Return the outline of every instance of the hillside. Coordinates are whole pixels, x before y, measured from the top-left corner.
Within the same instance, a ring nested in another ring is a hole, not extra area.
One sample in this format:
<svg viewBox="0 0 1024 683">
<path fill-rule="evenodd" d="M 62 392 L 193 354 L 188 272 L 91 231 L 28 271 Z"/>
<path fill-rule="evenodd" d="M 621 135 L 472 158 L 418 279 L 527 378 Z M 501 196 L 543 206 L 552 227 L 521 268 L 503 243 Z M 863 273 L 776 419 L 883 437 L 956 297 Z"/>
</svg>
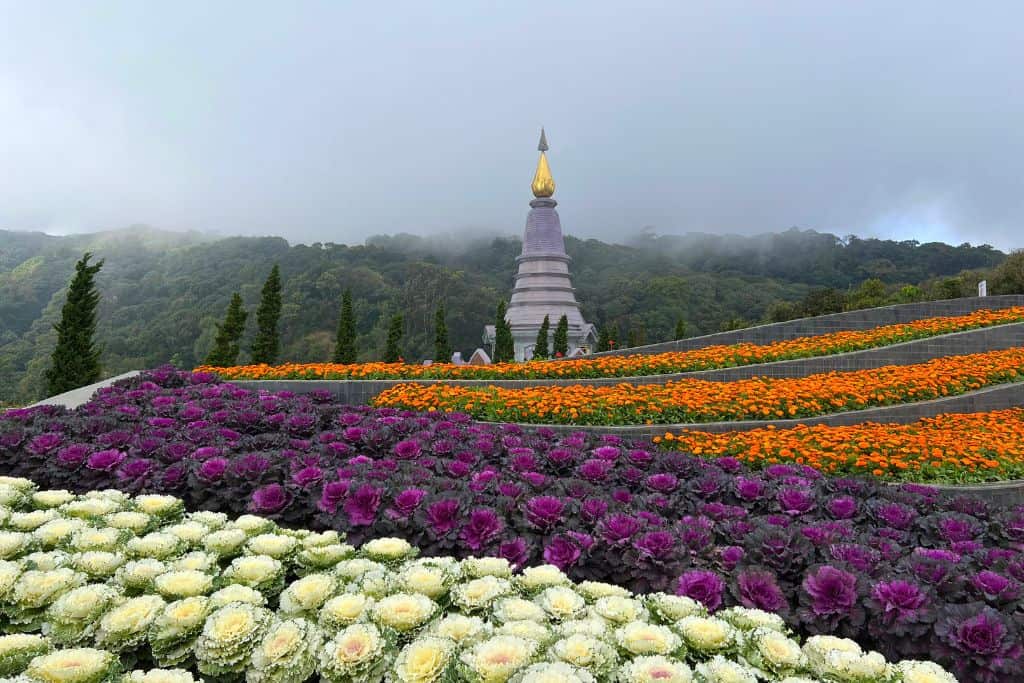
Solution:
<svg viewBox="0 0 1024 683">
<path fill-rule="evenodd" d="M 467 243 L 405 235 L 372 238 L 359 247 L 334 244 L 292 245 L 277 237 L 218 238 L 197 233 L 171 233 L 136 226 L 127 230 L 62 237 L 0 230 L 0 401 L 25 401 L 40 397 L 41 378 L 53 343 L 53 330 L 73 263 L 87 249 L 106 262 L 97 280 L 103 296 L 98 334 L 104 349 L 104 370 L 109 374 L 171 362 L 185 368 L 202 361 L 232 291 L 239 290 L 250 311 L 254 309 L 262 282 L 274 261 L 280 264 L 285 283 L 282 322 L 283 360 L 322 361 L 330 354 L 341 293 L 348 287 L 353 291 L 363 358 L 374 358 L 383 346 L 385 320 L 398 310 L 406 316 L 405 355 L 412 360 L 430 355 L 434 307 L 441 301 L 446 302 L 453 345 L 467 353 L 479 345 L 483 325 L 493 318 L 495 302 L 510 289 L 519 240 L 500 238 Z M 774 303 L 800 300 L 819 287 L 843 289 L 872 277 L 891 287 L 988 268 L 1003 260 L 1004 254 L 987 246 L 976 247 L 846 238 L 810 231 L 791 231 L 754 237 L 685 236 L 669 237 L 640 236 L 623 245 L 567 237 L 577 295 L 588 320 L 632 330 L 645 341 L 668 339 L 678 318 L 686 319 L 691 336 L 762 318 Z"/>
</svg>

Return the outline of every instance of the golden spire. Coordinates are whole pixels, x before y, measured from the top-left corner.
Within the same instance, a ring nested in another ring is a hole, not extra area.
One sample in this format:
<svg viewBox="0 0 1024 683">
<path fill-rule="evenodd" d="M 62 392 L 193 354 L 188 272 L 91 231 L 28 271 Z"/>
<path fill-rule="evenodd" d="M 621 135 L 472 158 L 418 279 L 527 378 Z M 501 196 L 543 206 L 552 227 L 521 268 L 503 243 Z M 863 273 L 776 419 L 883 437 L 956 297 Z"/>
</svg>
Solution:
<svg viewBox="0 0 1024 683">
<path fill-rule="evenodd" d="M 534 178 L 531 186 L 534 196 L 538 198 L 544 198 L 551 197 L 555 190 L 555 183 L 552 176 L 546 159 L 545 152 L 548 148 L 545 132 L 542 127 L 541 137 L 538 146 L 540 152 L 540 156 Z"/>
</svg>

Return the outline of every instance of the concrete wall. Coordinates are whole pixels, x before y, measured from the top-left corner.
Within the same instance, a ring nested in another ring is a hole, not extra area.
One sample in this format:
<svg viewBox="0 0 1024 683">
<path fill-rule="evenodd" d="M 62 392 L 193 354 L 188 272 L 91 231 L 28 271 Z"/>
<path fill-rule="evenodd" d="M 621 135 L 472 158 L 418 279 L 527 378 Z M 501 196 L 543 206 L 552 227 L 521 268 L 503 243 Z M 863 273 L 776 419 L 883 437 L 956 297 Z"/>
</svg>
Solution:
<svg viewBox="0 0 1024 683">
<path fill-rule="evenodd" d="M 595 355 L 619 355 L 663 353 L 667 351 L 686 350 L 715 345 L 748 342 L 760 344 L 803 336 L 823 334 L 838 331 L 867 329 L 883 325 L 903 323 L 930 317 L 964 315 L 983 309 L 1000 309 L 1024 305 L 1024 295 L 1001 295 L 985 297 L 970 297 L 939 301 L 895 305 L 769 324 L 734 331 L 711 334 L 698 337 L 600 353 Z"/>
<path fill-rule="evenodd" d="M 139 371 L 132 371 L 109 378 L 100 382 L 47 398 L 29 407 L 45 405 L 60 405 L 70 409 L 75 408 L 87 402 L 95 393 L 98 389 L 109 386 L 120 380 L 129 378 L 140 374 Z"/>
<path fill-rule="evenodd" d="M 645 376 L 585 379 L 531 380 L 236 380 L 235 384 L 256 390 L 287 391 L 306 393 L 315 390 L 327 390 L 340 402 L 350 404 L 367 404 L 380 393 L 399 384 L 440 384 L 471 387 L 501 386 L 507 388 L 581 384 L 589 385 L 646 384 L 659 384 L 688 378 L 712 381 L 730 381 L 758 376 L 783 377 L 801 377 L 821 372 L 861 370 L 896 364 L 904 365 L 924 362 L 939 357 L 1005 349 L 1024 345 L 1024 322 L 950 334 L 883 347 L 834 355 L 695 372 Z"/>
</svg>

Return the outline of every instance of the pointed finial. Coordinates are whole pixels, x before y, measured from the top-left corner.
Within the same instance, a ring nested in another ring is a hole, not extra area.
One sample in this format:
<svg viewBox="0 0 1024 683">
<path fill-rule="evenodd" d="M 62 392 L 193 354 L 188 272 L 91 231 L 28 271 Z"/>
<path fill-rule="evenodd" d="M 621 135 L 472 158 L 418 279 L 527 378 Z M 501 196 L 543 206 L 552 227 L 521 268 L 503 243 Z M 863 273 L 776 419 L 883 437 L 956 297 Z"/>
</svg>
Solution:
<svg viewBox="0 0 1024 683">
<path fill-rule="evenodd" d="M 538 146 L 540 152 L 540 156 L 534 178 L 531 187 L 534 196 L 538 198 L 547 198 L 552 196 L 555 190 L 555 183 L 551 174 L 546 158 L 545 152 L 548 148 L 545 132 L 543 128 Z"/>
</svg>

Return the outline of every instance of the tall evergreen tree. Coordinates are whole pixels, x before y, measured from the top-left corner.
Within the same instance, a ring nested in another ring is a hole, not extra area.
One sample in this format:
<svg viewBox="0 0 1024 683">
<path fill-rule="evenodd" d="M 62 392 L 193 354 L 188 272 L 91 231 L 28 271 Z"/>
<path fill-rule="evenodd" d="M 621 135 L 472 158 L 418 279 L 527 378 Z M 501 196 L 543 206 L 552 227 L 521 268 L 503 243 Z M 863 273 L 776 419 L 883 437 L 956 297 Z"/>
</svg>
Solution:
<svg viewBox="0 0 1024 683">
<path fill-rule="evenodd" d="M 502 299 L 498 305 L 496 314 L 494 356 L 491 360 L 496 363 L 501 362 L 512 362 L 515 358 L 514 340 L 510 326 L 506 319 L 507 307 L 507 303 Z"/>
<path fill-rule="evenodd" d="M 625 348 L 625 344 L 623 343 L 621 327 L 620 325 L 616 324 L 612 329 L 610 344 L 611 348 L 614 349 Z"/>
<path fill-rule="evenodd" d="M 446 322 L 446 312 L 443 304 L 439 304 L 435 314 L 434 362 L 450 362 L 453 354 L 453 350 L 449 340 L 448 332 Z"/>
<path fill-rule="evenodd" d="M 282 305 L 281 290 L 281 283 L 279 266 L 275 264 L 262 288 L 260 304 L 256 312 L 257 332 L 253 342 L 251 353 L 253 363 L 263 363 L 270 364 L 274 363 L 278 356 L 280 344 L 278 325 Z"/>
<path fill-rule="evenodd" d="M 674 340 L 680 340 L 686 338 L 686 323 L 684 319 L 678 318 L 675 327 L 674 336 Z"/>
<path fill-rule="evenodd" d="M 403 358 L 401 349 L 401 345 L 403 333 L 404 320 L 402 314 L 396 314 L 391 319 L 389 326 L 386 342 L 386 347 L 384 357 L 384 362 L 391 363 L 400 362 Z"/>
<path fill-rule="evenodd" d="M 553 355 L 556 357 L 566 357 L 568 354 L 568 323 L 567 316 L 563 314 L 560 318 L 555 330 L 553 341 Z"/>
<path fill-rule="evenodd" d="M 340 314 L 336 337 L 336 343 L 332 359 L 334 363 L 352 364 L 356 362 L 357 355 L 356 342 L 356 326 L 350 290 L 346 289 L 343 294 Z"/>
<path fill-rule="evenodd" d="M 632 348 L 642 346 L 646 343 L 644 327 L 641 324 L 636 326 L 631 326 L 628 333 L 627 343 L 629 348 Z"/>
<path fill-rule="evenodd" d="M 51 357 L 51 366 L 45 374 L 47 394 L 52 396 L 96 382 L 101 377 L 100 352 L 94 341 L 98 305 L 100 296 L 95 286 L 94 278 L 103 266 L 103 261 L 90 265 L 91 254 L 86 252 L 75 266 L 75 274 L 69 286 L 66 301 L 62 309 L 60 322 L 54 326 L 59 336 Z"/>
<path fill-rule="evenodd" d="M 205 360 L 205 364 L 218 367 L 229 367 L 236 364 L 240 352 L 239 341 L 243 333 L 248 314 L 244 309 L 242 300 L 239 293 L 235 292 L 232 296 L 223 324 L 217 324 L 217 333 L 213 347 Z"/>
<path fill-rule="evenodd" d="M 545 359 L 549 357 L 549 345 L 550 323 L 549 316 L 546 314 L 539 329 L 535 343 L 533 354 L 533 359 Z"/>
<path fill-rule="evenodd" d="M 597 344 L 597 351 L 599 352 L 611 350 L 611 338 L 609 326 L 607 324 L 601 326 Z"/>
</svg>

